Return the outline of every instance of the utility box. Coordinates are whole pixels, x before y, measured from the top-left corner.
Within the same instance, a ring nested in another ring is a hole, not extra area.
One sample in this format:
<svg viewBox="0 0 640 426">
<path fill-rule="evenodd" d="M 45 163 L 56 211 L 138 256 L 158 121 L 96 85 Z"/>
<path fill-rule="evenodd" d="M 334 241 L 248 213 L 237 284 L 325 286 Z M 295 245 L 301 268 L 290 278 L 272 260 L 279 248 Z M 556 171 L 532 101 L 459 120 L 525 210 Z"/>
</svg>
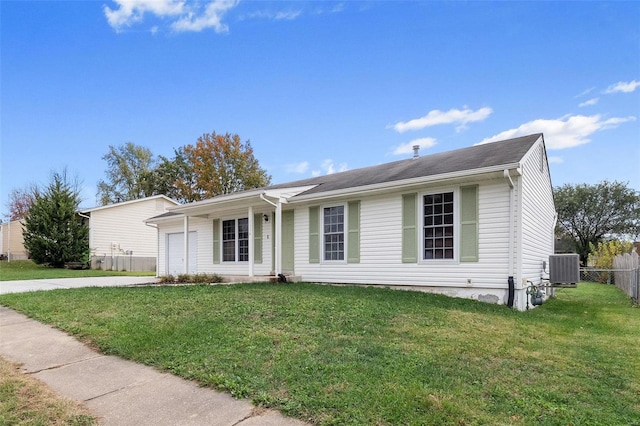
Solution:
<svg viewBox="0 0 640 426">
<path fill-rule="evenodd" d="M 549 256 L 549 281 L 552 287 L 576 287 L 578 282 L 580 281 L 579 262 L 579 254 L 557 254 Z"/>
</svg>

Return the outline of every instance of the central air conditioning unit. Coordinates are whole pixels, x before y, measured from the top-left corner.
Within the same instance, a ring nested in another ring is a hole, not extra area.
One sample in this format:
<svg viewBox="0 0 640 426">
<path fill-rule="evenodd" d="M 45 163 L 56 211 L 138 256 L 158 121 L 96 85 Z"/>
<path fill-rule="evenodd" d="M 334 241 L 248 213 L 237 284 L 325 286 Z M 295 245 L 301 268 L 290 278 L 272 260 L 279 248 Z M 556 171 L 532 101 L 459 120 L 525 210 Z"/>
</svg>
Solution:
<svg viewBox="0 0 640 426">
<path fill-rule="evenodd" d="M 579 260 L 579 254 L 557 254 L 549 256 L 549 282 L 552 287 L 576 287 L 578 282 L 580 281 Z"/>
</svg>

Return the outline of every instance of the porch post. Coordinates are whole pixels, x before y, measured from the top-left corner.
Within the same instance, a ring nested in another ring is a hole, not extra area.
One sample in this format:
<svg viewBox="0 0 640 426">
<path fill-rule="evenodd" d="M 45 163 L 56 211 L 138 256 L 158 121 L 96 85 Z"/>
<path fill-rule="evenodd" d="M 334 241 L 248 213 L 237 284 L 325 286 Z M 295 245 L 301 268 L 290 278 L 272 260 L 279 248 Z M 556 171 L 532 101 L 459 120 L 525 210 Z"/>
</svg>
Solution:
<svg viewBox="0 0 640 426">
<path fill-rule="evenodd" d="M 276 204 L 275 217 L 275 273 L 277 277 L 282 271 L 282 211 L 282 206 L 281 199 L 278 199 Z"/>
<path fill-rule="evenodd" d="M 189 218 L 186 214 L 184 217 L 184 237 L 183 258 L 184 256 L 183 263 L 184 267 L 183 268 L 183 274 L 189 274 Z"/>
<path fill-rule="evenodd" d="M 249 277 L 254 277 L 254 237 L 254 220 L 253 207 L 249 205 L 248 212 L 248 258 L 249 266 L 248 273 Z"/>
</svg>

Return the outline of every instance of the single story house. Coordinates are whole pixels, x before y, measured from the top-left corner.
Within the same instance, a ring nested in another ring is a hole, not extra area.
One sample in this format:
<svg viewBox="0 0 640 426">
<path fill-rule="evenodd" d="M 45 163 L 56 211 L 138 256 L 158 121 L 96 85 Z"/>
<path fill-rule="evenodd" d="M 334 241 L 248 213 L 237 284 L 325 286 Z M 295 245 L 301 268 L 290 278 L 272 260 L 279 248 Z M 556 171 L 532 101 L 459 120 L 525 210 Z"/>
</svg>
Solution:
<svg viewBox="0 0 640 426">
<path fill-rule="evenodd" d="M 156 227 L 145 224 L 146 219 L 166 212 L 168 208 L 179 206 L 178 202 L 163 195 L 159 195 L 82 210 L 78 213 L 88 220 L 89 232 L 89 245 L 91 256 L 91 269 L 141 271 L 155 271 L 158 251 L 158 240 Z"/>
<path fill-rule="evenodd" d="M 439 293 L 507 305 L 523 310 L 527 304 L 526 283 L 540 284 L 554 246 L 555 208 L 543 134 L 527 136 L 414 158 L 230 194 L 170 208 L 168 212 L 146 220 L 158 228 L 158 275 L 189 273 L 254 276 L 287 275 L 309 282 L 375 285 Z"/>
</svg>

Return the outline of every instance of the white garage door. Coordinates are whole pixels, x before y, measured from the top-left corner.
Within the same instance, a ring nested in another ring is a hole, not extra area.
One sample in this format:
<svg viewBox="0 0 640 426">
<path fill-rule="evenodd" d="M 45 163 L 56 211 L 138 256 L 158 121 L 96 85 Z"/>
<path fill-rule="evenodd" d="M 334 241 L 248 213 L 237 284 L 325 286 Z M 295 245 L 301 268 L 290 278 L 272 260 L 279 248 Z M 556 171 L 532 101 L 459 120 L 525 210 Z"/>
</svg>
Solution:
<svg viewBox="0 0 640 426">
<path fill-rule="evenodd" d="M 174 233 L 172 234 L 167 234 L 167 273 L 173 275 L 184 274 L 184 233 Z M 197 256 L 197 232 L 189 232 L 189 274 L 193 274 L 197 273 L 197 266 L 196 262 Z"/>
</svg>

